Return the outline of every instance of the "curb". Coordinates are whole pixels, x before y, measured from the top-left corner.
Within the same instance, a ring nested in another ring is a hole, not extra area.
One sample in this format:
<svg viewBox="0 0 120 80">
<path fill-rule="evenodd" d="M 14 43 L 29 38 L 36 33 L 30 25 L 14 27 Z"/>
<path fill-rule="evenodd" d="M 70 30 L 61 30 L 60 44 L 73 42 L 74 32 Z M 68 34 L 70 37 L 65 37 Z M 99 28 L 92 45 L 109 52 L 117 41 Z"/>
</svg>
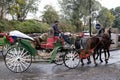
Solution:
<svg viewBox="0 0 120 80">
<path fill-rule="evenodd" d="M 120 50 L 120 47 L 116 48 L 111 48 L 110 51 Z"/>
</svg>

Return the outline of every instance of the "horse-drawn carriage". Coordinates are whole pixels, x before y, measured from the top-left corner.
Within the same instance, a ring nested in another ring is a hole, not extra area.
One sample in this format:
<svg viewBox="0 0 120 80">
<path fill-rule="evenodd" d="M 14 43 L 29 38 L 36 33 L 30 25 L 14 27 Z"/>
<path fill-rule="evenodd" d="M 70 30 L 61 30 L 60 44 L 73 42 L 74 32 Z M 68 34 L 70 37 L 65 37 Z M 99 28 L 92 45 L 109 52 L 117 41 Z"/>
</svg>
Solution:
<svg viewBox="0 0 120 80">
<path fill-rule="evenodd" d="M 37 50 L 36 50 L 35 46 L 33 47 L 32 43 L 36 41 L 33 38 L 26 35 L 18 31 L 13 31 L 8 34 L 10 35 L 4 35 L 5 39 L 4 37 L 4 46 L 7 45 L 9 46 L 7 47 L 3 47 L 3 54 L 5 55 L 4 60 L 5 60 L 5 64 L 9 70 L 13 71 L 14 72 L 22 72 L 28 69 L 30 66 L 32 62 L 32 56 L 35 56 L 37 54 Z M 75 49 L 75 47 L 73 46 L 69 46 L 69 48 L 64 47 L 63 43 L 64 43 L 62 39 L 60 37 L 55 43 L 54 41 L 54 37 L 48 37 L 46 42 L 40 44 L 40 48 L 39 49 L 41 53 L 40 54 L 44 53 L 44 52 L 52 55 L 50 55 L 50 60 L 51 64 L 53 62 L 57 64 L 61 64 L 63 63 L 69 68 L 73 68 L 77 67 L 81 59 L 82 65 L 83 63 L 83 59 L 89 58 L 89 56 L 91 56 L 93 52 L 97 49 L 98 45 L 102 43 L 100 41 L 99 43 L 99 38 L 97 37 L 93 38 L 95 37 L 90 38 L 90 41 L 93 40 L 91 41 L 93 42 L 89 42 L 89 40 L 87 40 L 87 43 L 91 43 L 92 47 L 88 49 L 87 47 L 85 50 L 78 49 L 80 50 Z M 105 57 L 106 61 L 108 60 Z M 105 46 L 101 47 L 101 50 L 103 47 Z M 103 49 L 107 49 L 109 48 L 105 48 Z M 104 39 L 103 41 L 105 41 Z M 87 53 L 86 51 L 87 49 Z M 95 60 L 94 61 L 95 63 Z"/>
<path fill-rule="evenodd" d="M 31 44 L 36 43 L 36 42 L 34 38 L 30 37 L 29 36 L 18 31 L 12 31 L 8 34 L 10 35 L 4 35 L 5 39 L 4 37 L 3 53 L 4 58 L 5 62 L 5 64 L 9 70 L 13 71 L 14 72 L 22 72 L 28 69 L 30 66 L 32 62 L 32 56 L 36 56 L 36 55 L 38 52 L 36 48 Z M 40 54 L 40 55 L 44 52 L 45 52 L 44 55 L 47 51 L 48 53 L 46 54 L 50 54 L 50 60 L 51 64 L 53 62 L 60 65 L 61 64 L 63 64 L 63 56 L 68 49 L 69 48 L 62 47 L 64 46 L 63 44 L 63 40 L 60 39 L 55 42 L 54 41 L 54 37 L 48 37 L 46 42 L 41 42 L 39 52 L 43 52 L 38 54 Z"/>
</svg>

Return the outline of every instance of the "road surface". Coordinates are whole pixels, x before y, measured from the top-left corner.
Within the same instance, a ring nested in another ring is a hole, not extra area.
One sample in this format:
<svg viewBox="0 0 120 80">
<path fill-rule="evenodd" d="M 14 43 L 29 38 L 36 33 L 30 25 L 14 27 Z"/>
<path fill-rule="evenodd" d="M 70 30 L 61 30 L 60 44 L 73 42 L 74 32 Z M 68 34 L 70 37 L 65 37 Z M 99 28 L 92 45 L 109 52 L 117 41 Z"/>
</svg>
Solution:
<svg viewBox="0 0 120 80">
<path fill-rule="evenodd" d="M 93 63 L 89 65 L 85 64 L 82 68 L 80 64 L 76 69 L 69 69 L 63 65 L 59 65 L 51 64 L 47 62 L 42 62 L 32 63 L 32 64 L 28 70 L 22 73 L 14 73 L 8 70 L 5 65 L 3 60 L 0 61 L 0 80 L 120 80 L 120 50 L 115 50 L 117 51 L 112 51 L 110 52 L 111 56 L 108 64 L 105 64 L 105 62 L 101 63 L 100 64 L 98 59 L 97 63 L 98 61 L 98 65 L 96 68 Z"/>
</svg>

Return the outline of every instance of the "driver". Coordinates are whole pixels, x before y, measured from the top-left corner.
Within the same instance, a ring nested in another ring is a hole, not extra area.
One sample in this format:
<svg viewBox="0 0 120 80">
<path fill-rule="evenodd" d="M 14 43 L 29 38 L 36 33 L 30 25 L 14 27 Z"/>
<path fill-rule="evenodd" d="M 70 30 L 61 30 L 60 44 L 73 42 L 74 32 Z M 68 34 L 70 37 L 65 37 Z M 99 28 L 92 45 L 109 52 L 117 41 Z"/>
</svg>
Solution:
<svg viewBox="0 0 120 80">
<path fill-rule="evenodd" d="M 67 37 L 66 35 L 62 34 L 60 30 L 58 29 L 58 25 L 59 21 L 55 21 L 52 27 L 54 32 L 54 41 L 56 42 L 59 38 L 60 32 L 61 34 L 61 36 L 64 40 L 66 42 L 69 44 L 70 44 L 70 42 Z"/>
</svg>

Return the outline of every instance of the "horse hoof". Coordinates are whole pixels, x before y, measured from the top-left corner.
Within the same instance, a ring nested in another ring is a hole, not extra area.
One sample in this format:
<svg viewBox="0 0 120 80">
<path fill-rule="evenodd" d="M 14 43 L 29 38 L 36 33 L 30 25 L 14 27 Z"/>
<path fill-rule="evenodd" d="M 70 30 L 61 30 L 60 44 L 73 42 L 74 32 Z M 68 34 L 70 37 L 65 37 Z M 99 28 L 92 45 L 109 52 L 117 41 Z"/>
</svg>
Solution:
<svg viewBox="0 0 120 80">
<path fill-rule="evenodd" d="M 96 61 L 98 58 L 95 58 Z"/>
<path fill-rule="evenodd" d="M 108 59 L 105 59 L 105 61 L 108 61 Z"/>
<path fill-rule="evenodd" d="M 108 59 L 105 60 L 108 61 Z"/>
<path fill-rule="evenodd" d="M 108 64 L 108 62 L 105 63 Z"/>
<path fill-rule="evenodd" d="M 97 65 L 99 64 L 95 64 L 95 68 Z"/>
<path fill-rule="evenodd" d="M 90 61 L 88 62 L 86 63 L 89 64 L 92 62 Z"/>
<path fill-rule="evenodd" d="M 80 65 L 83 66 L 84 66 L 84 62 L 83 64 Z"/>
<path fill-rule="evenodd" d="M 100 60 L 100 63 L 104 62 L 102 61 L 104 60 Z"/>
<path fill-rule="evenodd" d="M 107 64 L 108 63 L 108 59 L 105 59 L 105 63 Z"/>
<path fill-rule="evenodd" d="M 106 62 L 107 65 L 108 63 L 108 61 L 104 61 Z"/>
</svg>

